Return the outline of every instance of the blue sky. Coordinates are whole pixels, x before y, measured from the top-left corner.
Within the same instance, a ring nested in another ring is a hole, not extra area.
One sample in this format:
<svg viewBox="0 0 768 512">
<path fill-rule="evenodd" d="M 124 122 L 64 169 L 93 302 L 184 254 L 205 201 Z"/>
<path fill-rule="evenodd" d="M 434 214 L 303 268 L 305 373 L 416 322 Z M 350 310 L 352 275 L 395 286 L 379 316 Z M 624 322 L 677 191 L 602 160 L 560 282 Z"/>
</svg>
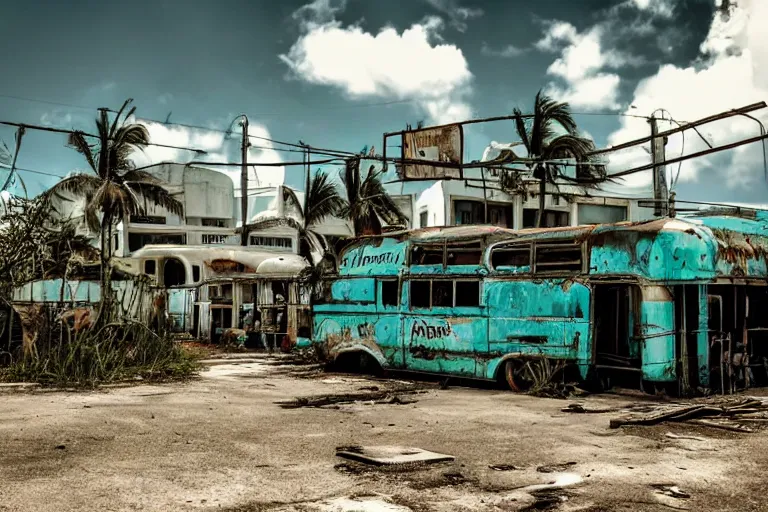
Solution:
<svg viewBox="0 0 768 512">
<path fill-rule="evenodd" d="M 129 3 L 74 0 L 67 2 L 33 0 L 6 5 L 0 24 L 0 47 L 6 48 L 0 92 L 0 119 L 91 131 L 97 107 L 117 108 L 126 97 L 134 98 L 138 117 L 211 127 L 214 131 L 150 124 L 153 142 L 206 149 L 211 160 L 238 160 L 237 141 L 227 141 L 222 133 L 237 114 L 248 113 L 252 135 L 354 151 L 373 144 L 380 151 L 382 133 L 424 120 L 429 124 L 510 113 L 515 106 L 527 111 L 539 89 L 571 104 L 580 128 L 601 147 L 648 134 L 646 121 L 620 114 L 647 115 L 662 107 L 676 120 L 690 120 L 768 98 L 768 39 L 758 22 L 768 17 L 768 4 L 759 0 L 743 0 L 725 7 L 720 0 L 487 0 L 414 0 L 406 3 L 377 0 L 256 1 L 238 0 L 138 0 Z M 767 188 L 760 145 L 681 165 L 676 188 L 679 198 L 768 204 Z M 62 176 L 85 165 L 60 135 L 29 132 L 20 151 L 19 167 Z M 477 159 L 490 141 L 515 141 L 512 123 L 497 123 L 468 129 L 466 160 Z M 753 121 L 739 119 L 706 126 L 701 132 L 716 145 L 759 133 Z M 692 134 L 671 138 L 667 150 L 670 157 L 703 149 L 704 143 Z M 193 154 L 151 147 L 136 159 L 141 164 L 164 160 L 189 161 Z M 250 152 L 253 161 L 297 160 L 301 155 L 278 151 L 265 141 Z M 613 156 L 611 168 L 618 171 L 650 159 L 640 148 Z M 58 178 L 24 171 L 22 175 L 32 194 L 53 184 Z M 297 167 L 284 169 L 285 183 L 300 187 L 303 179 Z M 261 184 L 283 179 L 282 169 L 259 170 Z M 644 173 L 626 181 L 627 187 L 646 185 L 651 175 Z M 0 138 L 11 146 L 14 130 L 0 127 Z"/>
</svg>

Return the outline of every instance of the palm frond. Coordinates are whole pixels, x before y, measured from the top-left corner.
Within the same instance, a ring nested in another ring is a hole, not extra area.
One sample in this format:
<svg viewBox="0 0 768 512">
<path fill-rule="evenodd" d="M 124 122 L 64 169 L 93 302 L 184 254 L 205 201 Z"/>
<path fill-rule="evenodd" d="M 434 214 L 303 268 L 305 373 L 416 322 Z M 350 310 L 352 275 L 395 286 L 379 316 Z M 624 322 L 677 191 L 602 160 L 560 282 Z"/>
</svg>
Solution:
<svg viewBox="0 0 768 512">
<path fill-rule="evenodd" d="M 577 133 L 577 128 L 576 123 L 572 116 L 568 102 L 558 102 L 539 91 L 536 99 L 537 105 L 537 109 L 546 120 L 560 124 L 568 133 L 573 135 Z"/>
<path fill-rule="evenodd" d="M 530 156 L 531 150 L 530 140 L 528 132 L 528 128 L 526 124 L 526 121 L 521 110 L 516 107 L 513 111 L 515 125 L 517 133 L 522 142 Z"/>
<path fill-rule="evenodd" d="M 303 206 L 296 193 L 293 189 L 287 186 L 282 186 L 283 194 L 283 200 L 284 206 L 291 208 L 301 217 L 304 218 L 305 214 Z"/>
<path fill-rule="evenodd" d="M 329 251 L 329 245 L 326 238 L 321 234 L 311 230 L 305 232 L 303 239 L 306 246 L 306 250 L 300 250 L 299 254 L 307 259 L 313 266 L 319 264 Z"/>
<path fill-rule="evenodd" d="M 121 175 L 122 180 L 126 182 L 139 182 L 160 185 L 164 182 L 151 173 L 143 170 L 132 170 L 132 169 L 125 172 Z"/>
<path fill-rule="evenodd" d="M 344 206 L 344 201 L 340 195 L 335 184 L 331 182 L 328 174 L 322 171 L 317 171 L 310 182 L 310 187 L 307 193 L 307 206 L 305 214 L 305 223 L 307 227 L 316 225 L 323 221 L 326 217 L 338 214 Z"/>
<path fill-rule="evenodd" d="M 84 156 L 89 166 L 94 172 L 98 173 L 97 163 L 93 153 L 94 146 L 89 143 L 82 131 L 74 131 L 68 135 L 68 145 L 74 148 L 76 151 Z"/>
<path fill-rule="evenodd" d="M 343 178 L 346 187 L 348 200 L 340 208 L 340 214 L 350 219 L 354 227 L 356 235 L 369 234 L 380 234 L 382 229 L 381 221 L 391 224 L 407 223 L 407 219 L 394 202 L 384 188 L 380 178 L 382 172 L 376 171 L 374 166 L 370 166 L 364 178 L 361 177 L 359 159 L 353 159 L 347 162 Z"/>
<path fill-rule="evenodd" d="M 133 100 L 132 98 L 127 98 L 124 102 L 117 114 L 110 128 L 109 133 L 109 138 L 112 139 L 116 137 L 116 133 L 118 129 L 122 124 L 121 116 L 130 103 L 131 104 Z M 135 108 L 131 110 L 131 114 L 135 109 Z"/>
<path fill-rule="evenodd" d="M 67 192 L 76 196 L 84 196 L 89 193 L 92 194 L 98 189 L 101 184 L 101 179 L 94 175 L 82 173 L 79 173 L 68 176 L 59 182 L 50 189 L 51 193 L 61 196 L 61 192 Z"/>
<path fill-rule="evenodd" d="M 96 120 L 97 131 L 99 136 L 99 140 L 102 141 L 99 147 L 99 152 L 97 174 L 103 179 L 108 179 L 110 174 L 109 161 L 110 136 L 110 132 L 108 123 L 109 121 L 106 111 L 101 111 L 99 116 Z"/>
<path fill-rule="evenodd" d="M 304 234 L 304 229 L 300 222 L 291 217 L 284 216 L 282 217 L 272 217 L 257 221 L 246 225 L 249 231 L 255 231 L 271 229 L 277 227 L 287 226 L 297 230 L 301 238 Z"/>
<path fill-rule="evenodd" d="M 126 188 L 143 200 L 161 207 L 174 215 L 184 216 L 184 205 L 167 190 L 163 187 L 154 183 L 126 181 L 125 184 Z"/>
<path fill-rule="evenodd" d="M 149 135 L 148 130 L 142 125 L 136 124 L 122 126 L 116 130 L 113 140 L 110 142 L 109 159 L 109 165 L 113 172 L 133 168 L 133 163 L 131 157 L 136 150 L 141 149 L 149 143 Z"/>
<path fill-rule="evenodd" d="M 562 135 L 552 140 L 547 146 L 547 150 L 544 159 L 559 159 L 563 158 L 572 159 L 579 163 L 590 164 L 577 166 L 576 181 L 582 180 L 593 183 L 597 180 L 602 180 L 606 178 L 607 173 L 605 164 L 597 158 L 589 156 L 596 149 L 593 140 L 572 135 Z"/>
</svg>

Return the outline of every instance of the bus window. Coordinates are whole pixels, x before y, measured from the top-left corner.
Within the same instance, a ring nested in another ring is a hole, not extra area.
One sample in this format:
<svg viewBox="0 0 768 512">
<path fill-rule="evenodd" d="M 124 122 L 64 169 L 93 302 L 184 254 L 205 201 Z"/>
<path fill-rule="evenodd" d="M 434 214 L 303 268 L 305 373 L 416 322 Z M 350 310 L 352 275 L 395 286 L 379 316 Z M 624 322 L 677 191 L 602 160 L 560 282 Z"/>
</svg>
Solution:
<svg viewBox="0 0 768 512">
<path fill-rule="evenodd" d="M 572 240 L 563 240 L 561 241 L 549 241 L 545 243 L 536 243 L 534 249 L 535 255 L 534 259 L 535 273 L 548 272 L 577 272 L 582 270 L 582 250 L 581 245 Z"/>
<path fill-rule="evenodd" d="M 531 258 L 531 244 L 521 244 L 519 245 L 502 247 L 492 251 L 491 262 L 493 268 L 502 267 L 525 267 L 530 266 Z"/>
<path fill-rule="evenodd" d="M 454 281 L 432 281 L 432 307 L 453 307 L 454 297 Z"/>
<path fill-rule="evenodd" d="M 476 307 L 480 305 L 480 285 L 479 281 L 456 281 L 455 305 L 458 307 Z"/>
<path fill-rule="evenodd" d="M 381 280 L 381 304 L 384 306 L 398 306 L 399 301 L 398 298 L 398 280 Z"/>
<path fill-rule="evenodd" d="M 444 250 L 442 245 L 418 245 L 413 248 L 411 255 L 411 265 L 442 265 L 443 263 Z"/>
<path fill-rule="evenodd" d="M 412 308 L 431 308 L 431 296 L 430 298 L 431 285 L 431 281 L 410 281 L 410 299 Z"/>
<path fill-rule="evenodd" d="M 471 243 L 468 243 L 452 245 L 447 247 L 447 265 L 478 265 L 481 263 L 482 255 L 482 245 L 478 242 Z"/>
</svg>

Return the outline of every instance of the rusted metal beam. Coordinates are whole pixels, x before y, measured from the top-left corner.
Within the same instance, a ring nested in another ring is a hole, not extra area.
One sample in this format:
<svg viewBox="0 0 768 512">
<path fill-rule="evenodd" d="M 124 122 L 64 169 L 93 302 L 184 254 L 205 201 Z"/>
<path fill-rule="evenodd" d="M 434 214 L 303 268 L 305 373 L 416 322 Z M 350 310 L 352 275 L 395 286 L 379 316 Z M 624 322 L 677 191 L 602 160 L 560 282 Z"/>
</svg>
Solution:
<svg viewBox="0 0 768 512">
<path fill-rule="evenodd" d="M 590 153 L 587 155 L 591 156 L 624 149 L 651 141 L 654 138 L 659 138 L 687 130 L 705 124 L 737 115 L 743 115 L 750 112 L 764 108 L 768 106 L 764 101 L 745 106 L 740 108 L 712 115 L 698 120 L 683 124 L 677 127 L 666 131 L 660 132 L 652 136 L 648 136 L 630 141 L 614 146 L 597 150 Z"/>
<path fill-rule="evenodd" d="M 608 179 L 620 177 L 642 171 L 651 169 L 659 165 L 667 165 L 698 157 L 703 156 L 730 149 L 744 145 L 768 139 L 768 135 L 762 135 L 750 138 L 709 149 L 704 150 L 694 153 L 666 160 L 660 163 L 652 163 L 616 173 L 607 176 Z"/>
<path fill-rule="evenodd" d="M 413 133 L 423 131 L 434 130 L 456 126 L 460 126 L 474 124 L 507 120 L 513 120 L 517 117 L 513 115 L 508 115 L 504 116 L 498 116 L 474 119 L 458 122 L 451 123 L 408 130 L 402 130 L 391 132 L 385 132 L 383 137 L 387 138 L 393 136 L 403 135 L 406 133 Z M 522 118 L 531 118 L 535 116 L 532 114 L 523 114 Z"/>
</svg>

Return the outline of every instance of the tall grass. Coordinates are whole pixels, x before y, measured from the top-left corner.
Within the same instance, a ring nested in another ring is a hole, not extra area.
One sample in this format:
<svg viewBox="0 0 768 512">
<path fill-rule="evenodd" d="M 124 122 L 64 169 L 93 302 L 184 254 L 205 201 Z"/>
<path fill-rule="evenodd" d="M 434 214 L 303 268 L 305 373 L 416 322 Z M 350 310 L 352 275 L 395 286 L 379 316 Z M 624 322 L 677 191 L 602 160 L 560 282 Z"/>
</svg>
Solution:
<svg viewBox="0 0 768 512">
<path fill-rule="evenodd" d="M 167 334 L 155 332 L 144 324 L 128 319 L 123 318 L 113 321 L 102 321 L 75 332 L 62 322 L 44 322 L 49 327 L 38 335 L 34 351 L 28 355 L 17 354 L 5 368 L 0 368 L 0 380 L 19 382 L 36 382 L 43 385 L 67 387 L 94 387 L 101 384 L 137 380 L 163 380 L 184 378 L 192 375 L 200 368 L 195 358 L 188 353 Z"/>
</svg>

